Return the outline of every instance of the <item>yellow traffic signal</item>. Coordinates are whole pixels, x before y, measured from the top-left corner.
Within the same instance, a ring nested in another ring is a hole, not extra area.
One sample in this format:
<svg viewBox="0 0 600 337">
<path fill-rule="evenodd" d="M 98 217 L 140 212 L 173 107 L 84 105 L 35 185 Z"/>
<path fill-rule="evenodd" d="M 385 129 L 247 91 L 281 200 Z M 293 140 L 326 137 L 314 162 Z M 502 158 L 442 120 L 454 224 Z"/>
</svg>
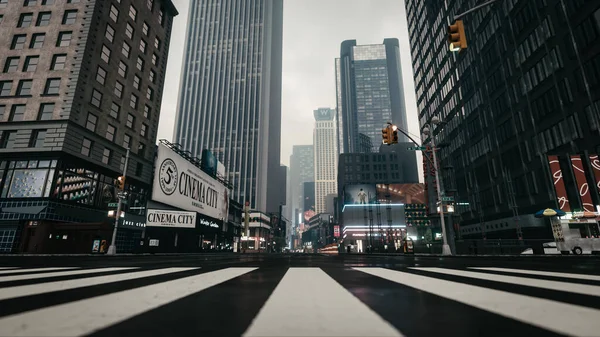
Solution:
<svg viewBox="0 0 600 337">
<path fill-rule="evenodd" d="M 462 50 L 467 48 L 467 42 L 463 22 L 462 20 L 457 20 L 454 24 L 449 26 L 449 37 L 448 37 L 450 44 L 450 51 L 454 52 L 458 52 Z"/>
<path fill-rule="evenodd" d="M 388 144 L 389 146 L 390 135 L 389 131 L 390 131 L 388 127 L 384 128 L 383 127 L 382 132 L 383 144 Z"/>
<path fill-rule="evenodd" d="M 398 132 L 397 130 L 393 130 L 392 137 L 392 142 L 393 144 L 397 144 L 398 142 Z"/>
<path fill-rule="evenodd" d="M 125 182 L 125 177 L 123 176 L 119 176 L 117 179 L 117 188 L 120 190 L 124 190 Z"/>
</svg>

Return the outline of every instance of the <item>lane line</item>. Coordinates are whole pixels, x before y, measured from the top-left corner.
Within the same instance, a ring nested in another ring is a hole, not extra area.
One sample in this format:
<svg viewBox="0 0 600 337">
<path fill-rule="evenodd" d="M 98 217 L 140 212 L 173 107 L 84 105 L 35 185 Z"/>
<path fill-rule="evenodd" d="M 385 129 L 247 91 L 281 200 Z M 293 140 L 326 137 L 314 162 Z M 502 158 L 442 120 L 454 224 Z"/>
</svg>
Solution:
<svg viewBox="0 0 600 337">
<path fill-rule="evenodd" d="M 221 270 L 214 271 L 156 284 L 59 305 L 10 316 L 0 319 L 0 336 L 82 336 L 124 321 L 142 313 L 146 312 L 213 286 L 255 270 L 257 268 L 229 268 Z"/>
<path fill-rule="evenodd" d="M 568 273 L 558 272 L 554 272 L 531 270 L 516 269 L 506 268 L 483 267 L 467 267 L 470 269 L 483 270 L 490 271 L 507 272 L 519 274 L 535 275 L 544 276 L 549 276 L 575 279 L 586 280 L 600 281 L 600 275 L 591 275 Z"/>
<path fill-rule="evenodd" d="M 49 273 L 33 274 L 20 275 L 4 276 L 0 276 L 0 282 L 15 281 L 36 279 L 53 277 L 66 276 L 70 276 L 77 275 L 98 273 L 103 272 L 122 271 L 126 270 L 139 269 L 139 267 L 115 267 L 111 268 L 106 268 L 84 269 L 80 269 L 73 271 L 62 271 Z"/>
<path fill-rule="evenodd" d="M 286 273 L 244 334 L 243 337 L 266 336 L 403 336 L 400 332 L 323 271 L 319 268 L 290 268 Z"/>
<path fill-rule="evenodd" d="M 37 272 L 48 271 L 69 270 L 78 269 L 78 267 L 45 267 L 47 268 L 42 268 L 22 269 L 18 269 L 4 270 L 0 271 L 0 277 L 4 277 L 2 276 L 9 274 L 22 273 Z"/>
<path fill-rule="evenodd" d="M 592 309 L 574 305 L 528 296 L 450 281 L 398 271 L 381 268 L 352 268 L 354 269 L 445 298 L 468 305 L 545 329 L 572 336 L 595 336 L 600 330 L 600 310 Z"/>
<path fill-rule="evenodd" d="M 15 269 L 19 267 L 0 267 L 0 270 L 6 270 Z"/>
<path fill-rule="evenodd" d="M 158 275 L 174 273 L 196 269 L 200 269 L 195 267 L 187 267 L 185 268 L 173 268 L 159 269 L 140 271 L 133 271 L 129 273 L 102 276 L 98 276 L 81 279 L 77 279 L 44 283 L 0 288 L 0 300 L 4 300 L 24 296 L 36 295 L 50 292 L 73 289 L 90 286 L 110 283 Z"/>
<path fill-rule="evenodd" d="M 513 284 L 521 286 L 528 286 L 545 289 L 569 292 L 591 296 L 600 296 L 600 286 L 587 285 L 583 284 L 554 281 L 521 277 L 483 273 L 433 267 L 409 267 L 409 269 L 420 270 L 448 275 L 459 276 L 504 283 Z"/>
</svg>

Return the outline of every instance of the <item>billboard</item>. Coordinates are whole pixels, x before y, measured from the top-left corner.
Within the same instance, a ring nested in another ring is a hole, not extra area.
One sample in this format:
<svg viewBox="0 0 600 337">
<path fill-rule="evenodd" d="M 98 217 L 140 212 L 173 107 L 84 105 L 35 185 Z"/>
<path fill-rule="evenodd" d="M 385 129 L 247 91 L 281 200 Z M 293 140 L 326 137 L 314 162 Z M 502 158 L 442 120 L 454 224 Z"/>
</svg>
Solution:
<svg viewBox="0 0 600 337">
<path fill-rule="evenodd" d="M 557 199 L 560 210 L 570 213 L 571 209 L 567 195 L 559 160 L 558 161 L 558 156 L 548 156 L 548 160 L 553 180 L 553 182 Z"/>
<path fill-rule="evenodd" d="M 375 203 L 377 200 L 377 195 L 375 185 L 367 184 L 362 184 L 360 185 L 348 185 L 344 187 L 344 205 L 355 204 L 366 204 Z"/>
<path fill-rule="evenodd" d="M 152 199 L 159 202 L 188 211 L 197 212 L 216 219 L 222 220 L 228 217 L 229 192 L 225 186 L 163 144 L 159 144 L 156 163 L 156 168 L 153 185 Z"/>
<path fill-rule="evenodd" d="M 380 184 L 376 185 L 376 191 L 378 199 L 381 203 L 404 204 L 426 204 L 425 185 L 420 183 L 412 183 L 408 184 Z"/>
<path fill-rule="evenodd" d="M 595 211 L 594 206 L 585 173 L 584 169 L 584 165 L 580 156 L 574 155 L 570 157 L 577 186 L 578 193 L 581 199 L 582 204 L 584 211 L 593 212 Z"/>
<path fill-rule="evenodd" d="M 339 225 L 335 225 L 334 228 L 334 237 L 340 237 L 340 227 Z"/>
<path fill-rule="evenodd" d="M 170 211 L 166 210 L 152 209 L 148 209 L 146 217 L 146 227 L 165 227 L 188 228 L 195 228 L 196 222 L 196 212 Z"/>
<path fill-rule="evenodd" d="M 205 148 L 202 152 L 201 161 L 201 165 L 202 169 L 210 175 L 215 176 L 217 172 L 218 161 L 217 160 L 213 153 L 209 150 Z"/>
</svg>

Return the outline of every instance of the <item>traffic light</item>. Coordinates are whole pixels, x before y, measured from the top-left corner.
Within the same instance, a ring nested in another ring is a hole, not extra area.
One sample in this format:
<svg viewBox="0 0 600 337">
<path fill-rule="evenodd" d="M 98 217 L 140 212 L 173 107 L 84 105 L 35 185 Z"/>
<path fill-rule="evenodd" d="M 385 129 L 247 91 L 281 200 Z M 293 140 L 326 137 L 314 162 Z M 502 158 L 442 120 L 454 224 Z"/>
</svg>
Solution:
<svg viewBox="0 0 600 337">
<path fill-rule="evenodd" d="M 124 190 L 125 182 L 125 177 L 123 176 L 119 176 L 117 179 L 117 188 L 120 190 Z"/>
<path fill-rule="evenodd" d="M 450 51 L 455 52 L 459 52 L 463 49 L 467 49 L 467 42 L 463 22 L 462 20 L 457 20 L 454 24 L 449 26 L 449 34 L 448 38 L 450 43 Z"/>
<path fill-rule="evenodd" d="M 387 128 L 383 128 L 382 131 L 383 144 L 388 144 L 389 146 L 390 135 L 390 131 L 389 127 L 385 127 Z"/>
<path fill-rule="evenodd" d="M 397 144 L 398 142 L 398 130 L 396 129 L 397 130 L 393 130 L 392 137 L 392 142 L 393 144 Z"/>
</svg>

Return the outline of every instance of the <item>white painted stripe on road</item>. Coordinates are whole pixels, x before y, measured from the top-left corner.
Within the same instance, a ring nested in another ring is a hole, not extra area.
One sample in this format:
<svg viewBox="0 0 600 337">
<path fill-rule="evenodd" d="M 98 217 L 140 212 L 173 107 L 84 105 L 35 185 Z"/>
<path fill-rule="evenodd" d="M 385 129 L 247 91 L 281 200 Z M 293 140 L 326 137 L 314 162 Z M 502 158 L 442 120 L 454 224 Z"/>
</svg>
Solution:
<svg viewBox="0 0 600 337">
<path fill-rule="evenodd" d="M 6 270 L 15 269 L 19 267 L 0 267 L 0 270 Z"/>
<path fill-rule="evenodd" d="M 528 286 L 545 289 L 569 292 L 574 293 L 592 296 L 600 296 L 600 286 L 587 285 L 583 284 L 554 281 L 521 277 L 483 273 L 432 267 L 410 267 L 410 269 L 420 270 L 438 273 L 448 275 L 466 277 L 512 284 L 523 286 Z"/>
<path fill-rule="evenodd" d="M 187 267 L 185 268 L 170 268 L 149 270 L 103 276 L 96 276 L 87 278 L 36 284 L 10 287 L 4 288 L 0 288 L 0 300 L 4 300 L 24 296 L 35 295 L 45 293 L 79 288 L 83 287 L 122 281 L 179 272 L 197 269 L 196 267 Z"/>
<path fill-rule="evenodd" d="M 444 280 L 381 268 L 352 268 L 357 270 L 445 298 L 465 304 L 545 329 L 572 336 L 596 336 L 600 330 L 600 310 L 528 296 L 515 294 L 508 292 Z"/>
<path fill-rule="evenodd" d="M 72 271 L 63 271 L 48 273 L 32 274 L 20 275 L 4 276 L 0 276 L 0 282 L 37 279 L 44 278 L 53 277 L 68 276 L 97 273 L 104 272 L 121 271 L 126 270 L 137 269 L 140 267 L 116 267 L 112 268 L 106 268 L 84 269 L 80 269 Z"/>
<path fill-rule="evenodd" d="M 133 289 L 45 308 L 10 316 L 0 319 L 0 336 L 83 336 L 126 320 L 138 315 L 221 283 L 257 269 L 258 268 L 229 268 L 222 270 L 215 271 Z"/>
<path fill-rule="evenodd" d="M 49 271 L 68 270 L 79 269 L 76 267 L 51 267 L 47 268 L 42 268 L 22 269 L 18 269 L 4 270 L 0 271 L 0 277 L 3 277 L 3 275 L 8 274 L 23 273 L 36 272 Z"/>
<path fill-rule="evenodd" d="M 507 272 L 519 274 L 535 275 L 544 276 L 549 276 L 567 278 L 586 280 L 600 281 L 600 275 L 590 275 L 569 273 L 555 272 L 542 271 L 532 270 L 514 269 L 506 268 L 482 267 L 469 267 L 469 269 L 484 270 L 490 271 Z"/>
<path fill-rule="evenodd" d="M 402 336 L 396 329 L 319 268 L 290 268 L 286 273 L 245 333 L 244 337 L 263 336 Z"/>
</svg>

